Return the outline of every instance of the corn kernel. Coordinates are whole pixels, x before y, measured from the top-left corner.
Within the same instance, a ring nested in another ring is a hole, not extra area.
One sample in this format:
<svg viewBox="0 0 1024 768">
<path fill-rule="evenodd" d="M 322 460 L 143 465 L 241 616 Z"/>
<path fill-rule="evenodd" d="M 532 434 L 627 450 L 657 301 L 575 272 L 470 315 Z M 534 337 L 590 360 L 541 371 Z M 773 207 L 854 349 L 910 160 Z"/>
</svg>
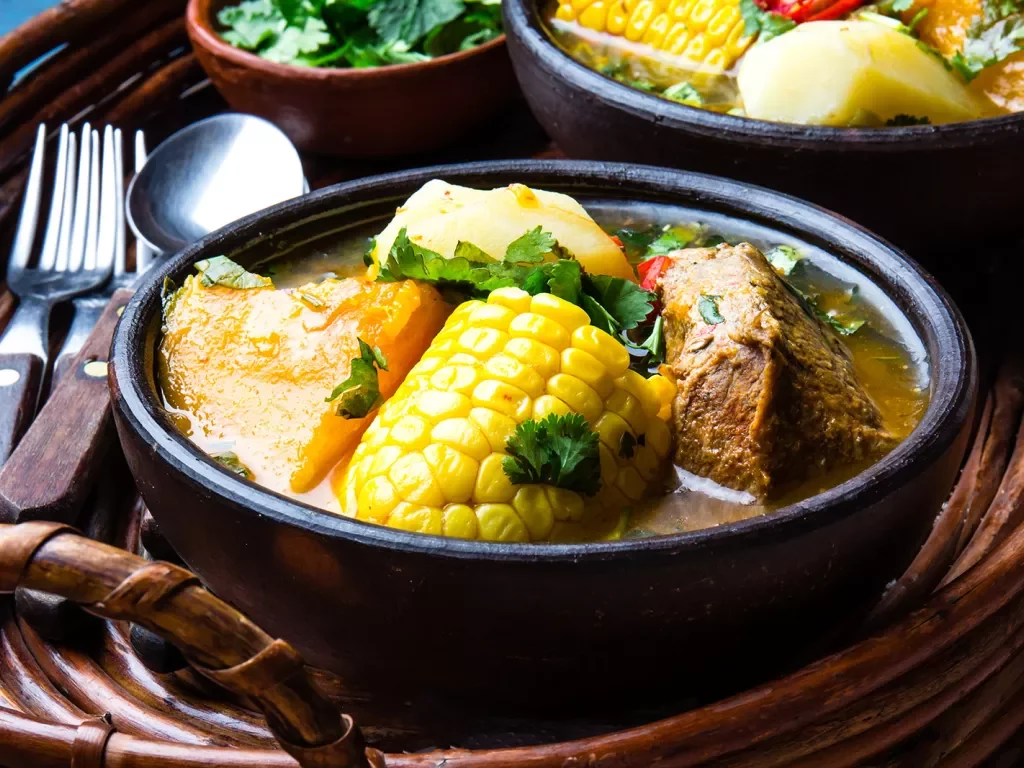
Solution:
<svg viewBox="0 0 1024 768">
<path fill-rule="evenodd" d="M 642 479 L 646 482 L 650 482 L 657 476 L 660 466 L 660 460 L 657 454 L 651 446 L 645 444 L 635 448 L 632 462 Z"/>
<path fill-rule="evenodd" d="M 504 306 L 517 314 L 529 312 L 532 298 L 528 292 L 516 287 L 504 287 L 492 291 L 489 295 L 488 299 L 488 303 Z"/>
<path fill-rule="evenodd" d="M 429 446 L 423 451 L 424 457 L 434 476 L 446 500 L 450 502 L 467 502 L 471 500 L 480 464 L 473 459 L 450 447 L 438 444 Z"/>
<path fill-rule="evenodd" d="M 719 72 L 723 71 L 727 68 L 728 60 L 725 51 L 721 48 L 715 48 L 708 53 L 704 60 L 704 65 L 701 71 L 714 72 Z"/>
<path fill-rule="evenodd" d="M 358 495 L 357 508 L 357 519 L 377 523 L 384 523 L 398 503 L 402 500 L 392 483 L 385 477 L 381 476 L 372 479 L 364 485 Z"/>
<path fill-rule="evenodd" d="M 374 455 L 367 470 L 367 477 L 373 477 L 384 474 L 388 471 L 395 461 L 397 461 L 405 452 L 401 447 L 393 445 L 386 445 L 379 448 Z"/>
<path fill-rule="evenodd" d="M 580 307 L 552 294 L 542 293 L 532 297 L 530 312 L 549 318 L 571 333 L 579 327 L 590 324 L 590 318 L 586 311 Z"/>
<path fill-rule="evenodd" d="M 364 434 L 367 443 L 371 449 L 384 445 L 388 440 L 390 429 L 381 425 L 371 424 Z"/>
<path fill-rule="evenodd" d="M 532 409 L 532 401 L 524 391 L 507 383 L 491 380 L 484 380 L 472 392 L 472 405 L 491 408 L 513 419 L 518 423 L 528 419 Z"/>
<path fill-rule="evenodd" d="M 667 405 L 671 405 L 677 393 L 677 387 L 670 379 L 660 374 L 652 376 L 648 379 L 648 385 L 653 391 L 662 407 Z"/>
<path fill-rule="evenodd" d="M 652 447 L 657 455 L 661 458 L 667 457 L 671 447 L 671 435 L 668 425 L 663 421 L 659 419 L 655 419 L 649 423 L 645 437 L 646 444 Z"/>
<path fill-rule="evenodd" d="M 625 29 L 628 19 L 628 13 L 622 0 L 618 0 L 612 4 L 609 10 L 606 25 L 606 31 L 611 34 L 616 35 L 621 35 Z M 563 6 L 558 6 L 560 11 Z"/>
<path fill-rule="evenodd" d="M 565 402 L 554 396 L 545 394 L 534 401 L 532 417 L 535 420 L 541 420 L 553 413 L 560 416 L 573 412 L 572 410 Z"/>
<path fill-rule="evenodd" d="M 535 340 L 526 338 L 513 338 L 506 343 L 504 351 L 532 368 L 545 380 L 551 376 L 559 372 L 559 354 L 554 348 Z"/>
<path fill-rule="evenodd" d="M 472 405 L 469 397 L 459 393 L 428 390 L 421 393 L 417 397 L 415 407 L 417 411 L 429 420 L 437 422 L 447 418 L 459 417 L 468 415 Z"/>
<path fill-rule="evenodd" d="M 621 491 L 629 500 L 639 500 L 642 496 L 647 486 L 635 468 L 631 467 L 625 467 L 620 472 L 615 482 L 615 487 Z"/>
<path fill-rule="evenodd" d="M 584 27 L 599 32 L 603 32 L 605 28 L 606 16 L 606 8 L 604 0 L 597 0 L 579 14 L 578 23 Z"/>
<path fill-rule="evenodd" d="M 645 377 L 633 370 L 627 370 L 615 383 L 627 392 L 636 397 L 648 419 L 655 417 L 661 408 L 661 403 L 655 390 L 649 386 L 648 381 Z"/>
<path fill-rule="evenodd" d="M 389 441 L 408 450 L 422 450 L 430 441 L 430 424 L 423 419 L 415 416 L 406 416 L 397 422 L 390 430 Z"/>
<path fill-rule="evenodd" d="M 690 18 L 693 23 L 701 28 L 705 28 L 713 15 L 717 9 L 718 0 L 698 0 L 691 11 Z"/>
<path fill-rule="evenodd" d="M 528 530 L 511 505 L 507 504 L 481 504 L 476 509 L 480 537 L 487 541 L 514 542 L 529 542 Z"/>
<path fill-rule="evenodd" d="M 446 445 L 480 462 L 491 453 L 490 445 L 483 432 L 468 416 L 440 421 L 429 434 L 432 442 Z"/>
<path fill-rule="evenodd" d="M 540 396 L 544 390 L 544 379 L 535 371 L 510 355 L 500 354 L 489 359 L 484 367 L 485 371 L 494 378 L 512 385 L 524 391 L 531 399 Z"/>
<path fill-rule="evenodd" d="M 594 389 L 602 399 L 607 398 L 614 390 L 615 384 L 602 363 L 591 354 L 575 347 L 571 347 L 562 351 L 561 358 L 561 372 L 567 374 L 575 376 Z"/>
<path fill-rule="evenodd" d="M 441 535 L 443 531 L 443 519 L 441 510 L 438 508 L 405 503 L 398 506 L 391 514 L 386 525 L 392 528 L 418 533 Z"/>
<path fill-rule="evenodd" d="M 516 420 L 488 408 L 476 407 L 471 410 L 470 419 L 479 426 L 489 443 L 492 451 L 498 453 L 505 451 L 508 438 L 514 433 L 516 426 Z"/>
<path fill-rule="evenodd" d="M 442 524 L 443 536 L 467 539 L 476 539 L 478 534 L 478 524 L 476 516 L 472 508 L 464 504 L 450 504 L 443 509 Z"/>
<path fill-rule="evenodd" d="M 713 16 L 709 22 L 706 31 L 710 41 L 716 46 L 721 46 L 725 44 L 728 36 L 736 22 L 739 14 L 736 9 L 731 6 L 721 6 Z"/>
<path fill-rule="evenodd" d="M 608 398 L 605 404 L 605 408 L 625 420 L 636 434 L 643 434 L 647 427 L 647 420 L 641 404 L 637 398 L 625 391 L 617 388 L 615 392 Z"/>
<path fill-rule="evenodd" d="M 624 346 L 617 340 L 605 332 L 593 326 L 584 326 L 574 331 L 571 338 L 573 347 L 583 350 L 591 354 L 603 364 L 611 377 L 616 378 L 620 376 L 628 369 L 630 360 L 629 355 Z"/>
<path fill-rule="evenodd" d="M 562 400 L 578 413 L 582 414 L 586 421 L 592 424 L 599 418 L 604 407 L 602 400 L 594 390 L 578 378 L 567 374 L 557 374 L 548 380 L 546 387 L 547 393 Z"/>
<path fill-rule="evenodd" d="M 556 13 L 556 18 L 563 21 L 570 22 L 574 21 L 577 15 L 571 5 L 562 4 L 558 6 Z"/>
<path fill-rule="evenodd" d="M 412 368 L 406 378 L 410 378 L 433 372 L 443 365 L 447 361 L 444 356 L 430 354 L 428 353 Z"/>
<path fill-rule="evenodd" d="M 445 503 L 444 496 L 421 452 L 414 452 L 403 455 L 392 464 L 387 474 L 398 494 L 403 500 L 413 503 L 439 507 Z"/>
<path fill-rule="evenodd" d="M 555 517 L 543 488 L 538 485 L 526 485 L 519 489 L 512 501 L 512 506 L 530 533 L 530 538 L 534 541 L 543 541 L 551 532 L 551 528 L 555 523 Z"/>
<path fill-rule="evenodd" d="M 471 326 L 486 327 L 505 332 L 517 313 L 510 309 L 499 304 L 486 303 L 476 308 L 470 316 L 468 321 Z"/>
<path fill-rule="evenodd" d="M 457 364 L 442 367 L 432 374 L 429 381 L 430 387 L 443 392 L 456 392 L 464 394 L 470 393 L 481 377 L 475 368 L 468 365 Z"/>
<path fill-rule="evenodd" d="M 544 316 L 532 312 L 518 315 L 510 324 L 509 332 L 512 337 L 533 339 L 556 349 L 556 351 L 560 351 L 569 345 L 570 336 L 567 330 L 558 323 Z"/>
<path fill-rule="evenodd" d="M 643 35 L 642 42 L 656 48 L 660 47 L 669 29 L 670 21 L 669 15 L 665 13 L 660 13 L 652 21 Z"/>
<path fill-rule="evenodd" d="M 640 0 L 630 18 L 625 31 L 625 38 L 631 42 L 638 42 L 642 37 L 655 12 L 655 7 L 652 0 Z"/>
<path fill-rule="evenodd" d="M 482 461 L 477 476 L 472 499 L 477 503 L 492 503 L 507 502 L 512 500 L 517 490 L 505 472 L 502 463 L 505 458 L 503 454 L 493 453 Z"/>
<path fill-rule="evenodd" d="M 627 431 L 632 435 L 629 425 L 619 416 L 613 412 L 605 411 L 593 426 L 594 430 L 598 433 L 600 441 L 615 456 L 619 456 L 623 436 Z"/>
<path fill-rule="evenodd" d="M 662 44 L 662 49 L 668 52 L 676 53 L 677 46 L 680 51 L 687 41 L 689 31 L 684 21 L 679 21 L 673 25 L 667 34 Z"/>
<path fill-rule="evenodd" d="M 577 522 L 582 520 L 585 506 L 582 497 L 570 490 L 548 486 L 543 486 L 544 490 L 556 520 Z"/>
<path fill-rule="evenodd" d="M 684 50 L 682 55 L 694 61 L 700 62 L 703 61 L 710 51 L 710 44 L 706 36 L 702 33 L 697 33 L 689 42 Z"/>
<path fill-rule="evenodd" d="M 472 327 L 462 332 L 458 339 L 457 345 L 460 350 L 485 360 L 502 349 L 509 337 L 506 333 L 490 328 L 476 328 Z"/>
</svg>

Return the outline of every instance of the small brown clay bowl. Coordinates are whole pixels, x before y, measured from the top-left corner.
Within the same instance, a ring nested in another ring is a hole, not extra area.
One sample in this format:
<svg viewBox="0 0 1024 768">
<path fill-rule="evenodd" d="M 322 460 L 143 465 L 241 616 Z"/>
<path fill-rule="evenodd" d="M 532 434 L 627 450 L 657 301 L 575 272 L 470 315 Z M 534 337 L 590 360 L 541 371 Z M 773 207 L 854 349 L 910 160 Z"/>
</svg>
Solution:
<svg viewBox="0 0 1024 768">
<path fill-rule="evenodd" d="M 715 691 L 781 670 L 821 650 L 836 629 L 862 615 L 915 557 L 951 487 L 965 450 L 977 384 L 974 347 L 959 312 L 935 282 L 903 254 L 864 230 L 820 208 L 764 189 L 707 176 L 641 166 L 569 161 L 506 161 L 422 169 L 346 183 L 270 209 L 213 234 L 152 270 L 124 313 L 113 344 L 111 386 L 118 431 L 134 477 L 161 530 L 184 560 L 218 593 L 272 633 L 293 643 L 313 664 L 338 672 L 354 687 L 402 694 L 424 690 L 472 699 L 475 705 L 515 702 L 533 708 L 604 701 L 649 703 L 655 695 Z M 856 477 L 819 495 L 756 519 L 670 536 L 576 545 L 495 544 L 413 534 L 333 515 L 271 492 L 227 472 L 181 435 L 163 408 L 153 369 L 161 322 L 160 290 L 165 277 L 180 283 L 198 260 L 224 253 L 249 266 L 279 254 L 330 250 L 349 232 L 379 231 L 408 196 L 432 177 L 482 189 L 518 182 L 573 195 L 590 208 L 628 216 L 636 203 L 671 205 L 673 221 L 717 220 L 721 229 L 739 234 L 759 226 L 773 242 L 799 242 L 872 282 L 921 341 L 930 374 L 931 401 L 917 429 L 888 456 Z"/>
<path fill-rule="evenodd" d="M 234 110 L 258 115 L 278 125 L 301 150 L 320 154 L 355 157 L 413 154 L 435 150 L 486 126 L 518 97 L 518 89 L 511 68 L 503 36 L 468 51 L 451 54 L 427 62 L 363 69 L 307 68 L 271 62 L 226 43 L 216 31 L 216 14 L 229 0 L 190 0 L 187 10 L 187 28 L 197 59 L 220 93 Z"/>
<path fill-rule="evenodd" d="M 1024 159 L 1024 113 L 942 125 L 868 129 L 812 126 L 748 119 L 679 104 L 622 84 L 574 60 L 552 40 L 541 12 L 549 0 L 503 0 L 503 13 L 512 64 L 533 114 L 566 155 L 575 158 L 652 164 L 714 174 L 783 191 L 835 210 L 900 245 L 930 267 L 937 251 L 949 252 L 1019 237 L 1020 186 L 1017 171 Z M 975 258 L 985 259 L 985 248 L 976 248 Z"/>
</svg>

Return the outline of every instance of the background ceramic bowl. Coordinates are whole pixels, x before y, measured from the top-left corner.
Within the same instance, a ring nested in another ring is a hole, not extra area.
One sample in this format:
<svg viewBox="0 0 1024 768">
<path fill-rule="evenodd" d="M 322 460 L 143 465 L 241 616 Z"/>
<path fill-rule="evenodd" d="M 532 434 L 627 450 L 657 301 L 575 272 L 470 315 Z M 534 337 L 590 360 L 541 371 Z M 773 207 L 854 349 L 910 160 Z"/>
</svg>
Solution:
<svg viewBox="0 0 1024 768">
<path fill-rule="evenodd" d="M 577 62 L 553 43 L 539 13 L 545 0 L 503 0 L 503 12 L 513 66 L 531 110 L 560 148 L 570 157 L 646 163 L 716 174 L 784 191 L 828 207 L 898 243 L 928 264 L 932 248 L 951 250 L 1019 235 L 1020 183 L 1017 171 L 1024 159 L 1024 113 L 948 125 L 874 129 L 847 129 L 769 122 L 720 114 L 672 102 L 613 81 Z"/>
<path fill-rule="evenodd" d="M 305 68 L 271 62 L 225 43 L 215 31 L 216 13 L 234 0 L 190 0 L 187 11 L 187 30 L 199 62 L 232 109 L 260 116 L 278 125 L 300 149 L 315 153 L 354 157 L 410 154 L 434 150 L 487 125 L 517 98 L 518 90 L 510 65 L 503 36 L 478 47 L 425 62 L 368 69 Z"/>
<path fill-rule="evenodd" d="M 876 602 L 885 584 L 902 572 L 926 537 L 958 471 L 968 434 L 977 378 L 973 346 L 957 310 L 932 280 L 903 255 L 865 231 L 816 207 L 763 189 L 695 174 L 639 166 L 555 161 L 504 161 L 427 169 L 346 183 L 271 209 L 218 232 L 154 269 L 124 312 L 113 346 L 111 381 L 118 431 L 137 484 L 162 531 L 184 559 L 213 589 L 272 633 L 293 642 L 313 664 L 337 671 L 352 686 L 399 694 L 419 690 L 540 708 L 572 699 L 592 704 L 613 697 L 721 690 L 756 670 L 770 675 L 820 645 L 830 631 Z M 432 177 L 485 189 L 516 182 L 575 195 L 585 204 L 628 207 L 637 202 L 685 206 L 691 215 L 769 228 L 777 243 L 799 241 L 823 249 L 882 288 L 925 344 L 930 372 L 931 402 L 919 426 L 905 442 L 866 472 L 828 492 L 763 517 L 693 533 L 586 545 L 501 545 L 412 534 L 332 515 L 270 492 L 224 471 L 178 432 L 163 409 L 154 376 L 164 277 L 181 282 L 197 260 L 225 252 L 248 266 L 293 250 L 322 252 L 355 227 L 380 229 L 406 197 Z"/>
</svg>

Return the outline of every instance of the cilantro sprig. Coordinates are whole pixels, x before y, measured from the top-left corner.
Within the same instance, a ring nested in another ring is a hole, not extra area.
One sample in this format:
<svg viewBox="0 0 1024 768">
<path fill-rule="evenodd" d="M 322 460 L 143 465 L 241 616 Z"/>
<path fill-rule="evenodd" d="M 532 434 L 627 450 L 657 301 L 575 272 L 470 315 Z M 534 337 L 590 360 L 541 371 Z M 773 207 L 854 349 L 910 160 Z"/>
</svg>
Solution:
<svg viewBox="0 0 1024 768">
<path fill-rule="evenodd" d="M 220 286 L 235 289 L 250 289 L 274 286 L 271 279 L 249 272 L 226 256 L 219 256 L 197 262 L 194 266 L 200 274 L 200 283 L 205 287 Z"/>
<path fill-rule="evenodd" d="M 338 401 L 336 414 L 346 419 L 356 419 L 365 417 L 380 404 L 381 398 L 378 375 L 378 369 L 388 371 L 387 361 L 381 350 L 358 338 L 360 356 L 352 360 L 349 378 L 336 387 L 326 399 L 326 402 Z"/>
<path fill-rule="evenodd" d="M 232 450 L 211 454 L 212 459 L 233 473 L 245 479 L 250 480 L 254 479 L 254 474 L 239 458 Z"/>
<path fill-rule="evenodd" d="M 745 30 L 748 35 L 758 34 L 758 43 L 764 43 L 796 27 L 796 22 L 782 15 L 764 10 L 753 0 L 740 0 L 740 13 L 745 25 Z"/>
<path fill-rule="evenodd" d="M 594 495 L 600 490 L 601 478 L 598 435 L 592 430 L 582 415 L 573 413 L 563 415 L 551 414 L 541 421 L 529 419 L 518 425 L 506 445 L 507 456 L 503 460 L 503 470 L 513 483 L 522 484 L 542 483 L 588 495 Z"/>
<path fill-rule="evenodd" d="M 582 307 L 588 314 L 593 325 L 616 336 L 641 324 L 651 313 L 656 297 L 631 281 L 620 278 L 586 273 L 578 262 L 549 234 L 537 227 L 511 243 L 500 261 L 470 243 L 459 243 L 451 260 L 412 242 L 404 228 L 398 234 L 380 270 L 378 280 L 387 282 L 405 279 L 416 279 L 478 298 L 484 298 L 495 289 L 512 286 L 519 287 L 532 295 L 548 292 Z"/>
<path fill-rule="evenodd" d="M 246 0 L 237 5 L 227 6 L 218 15 L 223 40 L 274 62 L 311 67 L 371 67 L 417 62 L 471 48 L 498 37 L 501 33 L 500 0 Z"/>
</svg>

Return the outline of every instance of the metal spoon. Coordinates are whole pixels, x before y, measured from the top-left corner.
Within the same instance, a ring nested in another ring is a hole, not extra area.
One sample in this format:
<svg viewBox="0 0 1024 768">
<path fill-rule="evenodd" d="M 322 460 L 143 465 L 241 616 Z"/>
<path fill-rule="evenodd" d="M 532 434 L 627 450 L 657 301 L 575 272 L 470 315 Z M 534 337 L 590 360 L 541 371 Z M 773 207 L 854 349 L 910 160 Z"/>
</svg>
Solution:
<svg viewBox="0 0 1024 768">
<path fill-rule="evenodd" d="M 127 220 L 137 238 L 158 252 L 174 253 L 210 233 L 245 216 L 308 191 L 299 154 L 286 135 L 269 122 L 249 115 L 228 113 L 190 125 L 162 143 L 130 185 L 127 195 Z"/>
</svg>

